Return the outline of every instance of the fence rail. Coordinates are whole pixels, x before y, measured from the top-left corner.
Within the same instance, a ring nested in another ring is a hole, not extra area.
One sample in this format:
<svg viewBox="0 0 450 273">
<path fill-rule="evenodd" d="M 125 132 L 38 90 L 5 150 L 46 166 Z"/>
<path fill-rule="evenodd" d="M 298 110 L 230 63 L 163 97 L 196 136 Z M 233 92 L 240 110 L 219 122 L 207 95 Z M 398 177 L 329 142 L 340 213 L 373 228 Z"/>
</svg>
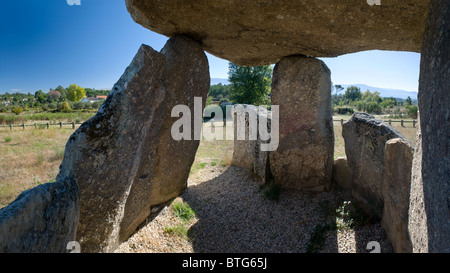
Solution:
<svg viewBox="0 0 450 273">
<path fill-rule="evenodd" d="M 401 126 L 404 127 L 405 123 L 412 123 L 414 128 L 416 127 L 417 120 L 383 120 L 384 122 L 390 124 L 388 125 L 392 125 L 392 123 L 401 123 Z M 340 122 L 342 126 L 344 122 L 348 120 L 341 119 L 339 120 L 333 120 L 333 122 Z"/>
<path fill-rule="evenodd" d="M 59 126 L 56 128 L 63 128 L 63 126 L 65 126 L 70 125 L 72 129 L 76 129 L 75 128 L 76 125 L 80 125 L 83 123 L 77 122 L 64 123 L 62 122 L 56 123 L 52 123 L 46 122 L 48 123 L 42 123 L 26 124 L 12 125 L 14 124 L 6 125 L 0 125 L 0 128 L 9 128 L 11 132 L 13 129 L 14 128 L 22 128 L 24 131 L 26 127 L 33 127 L 37 129 L 49 129 L 51 125 L 52 126 Z"/>
<path fill-rule="evenodd" d="M 13 124 L 7 125 L 0 125 L 0 128 L 9 128 L 11 132 L 14 128 L 22 128 L 24 131 L 26 127 L 33 127 L 37 129 L 49 129 L 51 125 L 52 126 L 58 126 L 58 128 L 63 128 L 63 126 L 71 125 L 72 129 L 76 129 L 75 128 L 76 125 L 80 125 L 83 123 L 77 122 L 65 123 L 61 122 L 57 123 L 45 123 L 24 124 L 14 125 Z M 384 122 L 389 123 L 387 124 L 392 125 L 392 123 L 401 123 L 401 126 L 404 127 L 405 123 L 412 123 L 414 128 L 416 127 L 417 120 L 384 120 Z M 342 126 L 344 124 L 343 123 L 348 120 L 340 119 L 338 120 L 334 119 L 333 122 L 340 122 Z"/>
</svg>

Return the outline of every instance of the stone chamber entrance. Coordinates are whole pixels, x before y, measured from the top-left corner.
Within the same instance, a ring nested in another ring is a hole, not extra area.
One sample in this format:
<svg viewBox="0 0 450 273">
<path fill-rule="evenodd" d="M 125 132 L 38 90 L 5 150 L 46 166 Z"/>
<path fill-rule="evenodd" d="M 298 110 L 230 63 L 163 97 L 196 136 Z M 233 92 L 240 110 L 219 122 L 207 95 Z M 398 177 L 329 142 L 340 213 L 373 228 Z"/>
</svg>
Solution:
<svg viewBox="0 0 450 273">
<path fill-rule="evenodd" d="M 196 5 L 182 1 L 158 1 L 126 0 L 127 9 L 134 20 L 145 27 L 171 37 L 160 53 L 143 44 L 96 115 L 82 125 L 69 139 L 55 183 L 44 184 L 22 193 L 14 202 L 0 211 L 0 252 L 67 252 L 67 242 L 78 242 L 83 252 L 145 251 L 232 252 L 363 252 L 368 250 L 390 252 L 389 240 L 396 252 L 449 252 L 449 134 L 450 119 L 448 88 L 450 3 L 444 0 L 398 1 L 380 6 L 368 5 L 366 0 L 343 4 L 325 0 L 308 4 L 281 1 L 276 4 L 269 1 L 236 2 L 223 7 L 224 3 L 199 1 Z M 371 49 L 412 51 L 421 53 L 419 88 L 419 119 L 414 153 L 406 138 L 370 115 L 356 114 L 342 126 L 348 167 L 351 171 L 351 194 L 335 189 L 333 179 L 335 145 L 338 141 L 330 107 L 330 70 L 318 59 Z M 255 148 L 264 142 L 259 136 L 257 140 L 220 144 L 200 142 L 194 124 L 192 139 L 175 140 L 171 131 L 174 105 L 185 105 L 183 109 L 194 113 L 184 118 L 194 123 L 201 109 L 194 108 L 196 99 L 205 104 L 210 82 L 206 51 L 241 65 L 255 66 L 275 62 L 272 90 L 272 105 L 279 105 L 279 145 L 276 151 L 258 153 Z M 378 219 L 387 215 L 400 221 L 378 221 L 364 217 L 361 209 Z M 236 162 L 235 158 L 252 159 L 248 162 Z M 298 107 L 310 110 L 306 116 Z M 400 236 L 387 238 L 397 232 Z M 140 227 L 139 232 L 128 238 Z"/>
</svg>

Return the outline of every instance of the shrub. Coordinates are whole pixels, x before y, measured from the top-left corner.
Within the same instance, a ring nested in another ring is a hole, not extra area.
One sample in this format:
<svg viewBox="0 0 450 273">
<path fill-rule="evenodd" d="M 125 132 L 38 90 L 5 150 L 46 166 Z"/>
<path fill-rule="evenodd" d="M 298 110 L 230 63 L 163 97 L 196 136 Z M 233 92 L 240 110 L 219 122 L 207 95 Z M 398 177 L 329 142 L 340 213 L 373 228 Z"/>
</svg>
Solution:
<svg viewBox="0 0 450 273">
<path fill-rule="evenodd" d="M 354 113 L 354 109 L 350 107 L 338 107 L 336 110 L 337 114 L 346 115 L 350 115 Z"/>
<path fill-rule="evenodd" d="M 23 112 L 23 108 L 19 106 L 16 106 L 12 108 L 11 111 L 17 115 L 18 115 Z"/>
<path fill-rule="evenodd" d="M 59 106 L 55 103 L 49 103 L 48 105 L 48 109 L 53 110 L 57 109 L 58 107 Z"/>
<path fill-rule="evenodd" d="M 5 136 L 5 141 L 7 142 L 11 142 L 12 141 L 12 137 L 11 136 L 7 136 L 6 138 Z"/>
<path fill-rule="evenodd" d="M 76 110 L 80 110 L 84 108 L 84 103 L 82 102 L 77 102 L 73 103 L 73 109 Z"/>
<path fill-rule="evenodd" d="M 418 115 L 418 107 L 413 105 L 412 105 L 408 107 L 407 106 L 408 111 L 407 113 L 409 118 L 416 119 L 417 119 Z"/>
<path fill-rule="evenodd" d="M 71 110 L 70 104 L 66 101 L 65 102 L 61 102 L 58 107 L 58 111 L 61 112 L 71 112 L 72 108 Z"/>
</svg>

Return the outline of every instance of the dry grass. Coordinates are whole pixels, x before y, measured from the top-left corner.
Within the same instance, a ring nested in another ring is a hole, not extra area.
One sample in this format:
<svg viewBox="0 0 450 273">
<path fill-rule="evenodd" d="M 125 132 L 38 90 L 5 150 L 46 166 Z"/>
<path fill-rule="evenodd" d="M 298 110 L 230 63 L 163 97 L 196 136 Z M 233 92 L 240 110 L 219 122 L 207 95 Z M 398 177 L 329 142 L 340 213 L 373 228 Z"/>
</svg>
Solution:
<svg viewBox="0 0 450 273">
<path fill-rule="evenodd" d="M 26 130 L 16 129 L 11 132 L 8 130 L 0 130 L 0 208 L 6 206 L 11 202 L 23 191 L 44 183 L 50 182 L 54 180 L 59 170 L 59 166 L 63 157 L 65 144 L 74 130 L 65 128 L 35 129 L 27 129 Z"/>
</svg>

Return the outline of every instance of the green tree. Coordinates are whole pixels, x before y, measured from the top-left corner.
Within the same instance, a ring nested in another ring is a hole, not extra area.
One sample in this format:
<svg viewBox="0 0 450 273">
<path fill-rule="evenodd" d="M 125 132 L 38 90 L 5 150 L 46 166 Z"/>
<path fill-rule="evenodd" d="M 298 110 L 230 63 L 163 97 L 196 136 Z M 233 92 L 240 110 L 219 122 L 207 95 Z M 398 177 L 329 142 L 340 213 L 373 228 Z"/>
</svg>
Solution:
<svg viewBox="0 0 450 273">
<path fill-rule="evenodd" d="M 86 94 L 86 92 L 84 88 L 80 87 L 75 84 L 71 84 L 67 90 L 67 99 L 73 102 L 77 102 L 84 98 Z"/>
<path fill-rule="evenodd" d="M 413 105 L 412 104 L 412 99 L 408 96 L 406 100 L 405 101 L 405 106 Z"/>
<path fill-rule="evenodd" d="M 255 105 L 268 104 L 270 101 L 268 96 L 270 92 L 272 77 L 272 66 L 259 66 L 255 67 L 243 66 L 239 66 L 233 63 L 229 63 L 229 80 L 231 84 L 230 98 L 234 103 L 251 104 Z"/>
<path fill-rule="evenodd" d="M 349 101 L 354 101 L 359 100 L 362 96 L 362 92 L 361 94 L 360 88 L 359 88 L 355 86 L 351 86 L 347 88 L 344 95 L 344 99 L 346 99 Z"/>
</svg>

